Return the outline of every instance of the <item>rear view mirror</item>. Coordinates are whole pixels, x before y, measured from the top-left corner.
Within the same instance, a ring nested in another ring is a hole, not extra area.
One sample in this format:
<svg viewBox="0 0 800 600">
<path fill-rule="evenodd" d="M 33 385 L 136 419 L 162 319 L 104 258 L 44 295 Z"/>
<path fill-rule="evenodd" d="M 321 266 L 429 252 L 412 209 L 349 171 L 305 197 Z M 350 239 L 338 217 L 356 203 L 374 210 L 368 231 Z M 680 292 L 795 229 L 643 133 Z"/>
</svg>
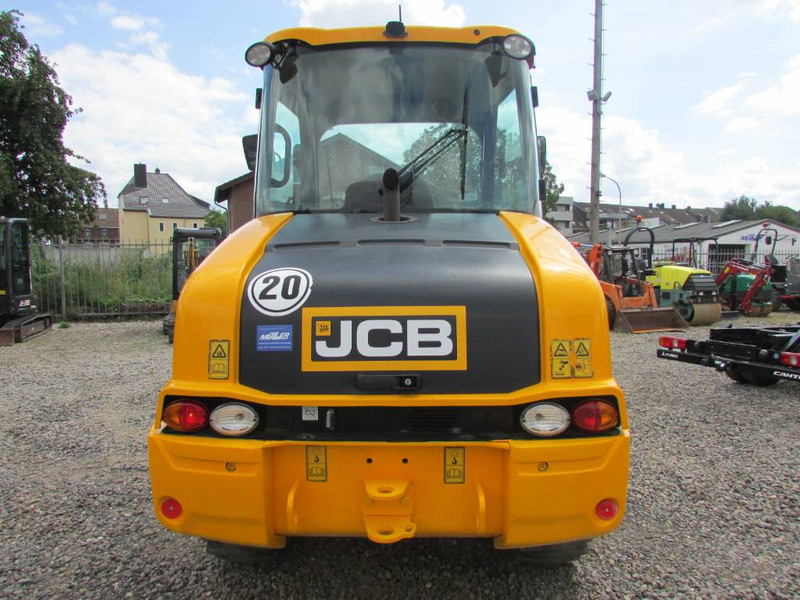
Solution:
<svg viewBox="0 0 800 600">
<path fill-rule="evenodd" d="M 254 171 L 255 167 L 257 150 L 257 134 L 252 134 L 243 137 L 242 140 L 243 149 L 247 166 L 250 171 Z"/>
<path fill-rule="evenodd" d="M 544 171 L 547 160 L 547 144 L 545 136 L 537 136 L 537 150 L 539 166 L 540 176 L 541 177 Z"/>
</svg>

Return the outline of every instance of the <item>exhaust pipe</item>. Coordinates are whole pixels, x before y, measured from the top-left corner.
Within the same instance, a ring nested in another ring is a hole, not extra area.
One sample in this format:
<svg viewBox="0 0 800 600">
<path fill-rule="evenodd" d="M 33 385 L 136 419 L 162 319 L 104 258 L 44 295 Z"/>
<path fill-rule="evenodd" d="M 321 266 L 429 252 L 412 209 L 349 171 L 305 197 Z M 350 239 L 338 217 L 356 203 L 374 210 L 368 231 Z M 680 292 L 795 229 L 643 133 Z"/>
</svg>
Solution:
<svg viewBox="0 0 800 600">
<path fill-rule="evenodd" d="M 403 221 L 400 214 L 400 191 L 399 187 L 400 179 L 399 173 L 394 168 L 388 168 L 383 175 L 383 216 L 381 221 L 386 222 L 399 222 Z"/>
</svg>

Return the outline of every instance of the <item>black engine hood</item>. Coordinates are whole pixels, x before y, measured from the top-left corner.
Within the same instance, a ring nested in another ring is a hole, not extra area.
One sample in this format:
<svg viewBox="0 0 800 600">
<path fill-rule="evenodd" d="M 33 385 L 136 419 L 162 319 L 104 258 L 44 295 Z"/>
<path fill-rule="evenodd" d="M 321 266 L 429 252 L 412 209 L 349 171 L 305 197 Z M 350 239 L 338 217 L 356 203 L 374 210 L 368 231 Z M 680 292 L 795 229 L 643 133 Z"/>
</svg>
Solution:
<svg viewBox="0 0 800 600">
<path fill-rule="evenodd" d="M 241 308 L 240 383 L 272 394 L 505 393 L 537 383 L 540 379 L 538 306 L 535 283 L 511 232 L 495 214 L 417 214 L 410 223 L 380 224 L 373 215 L 297 214 L 269 241 L 264 254 L 248 276 Z"/>
</svg>

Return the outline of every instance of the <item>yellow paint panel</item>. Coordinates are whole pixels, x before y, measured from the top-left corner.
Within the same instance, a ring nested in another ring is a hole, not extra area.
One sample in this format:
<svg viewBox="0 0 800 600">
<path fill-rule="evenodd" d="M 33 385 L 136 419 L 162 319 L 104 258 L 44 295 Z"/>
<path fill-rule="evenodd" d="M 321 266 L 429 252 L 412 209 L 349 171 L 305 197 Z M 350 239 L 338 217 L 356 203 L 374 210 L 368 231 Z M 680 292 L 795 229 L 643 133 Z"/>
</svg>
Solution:
<svg viewBox="0 0 800 600">
<path fill-rule="evenodd" d="M 502 37 L 519 32 L 510 28 L 494 26 L 476 26 L 460 28 L 452 28 L 421 26 L 406 26 L 407 37 L 401 38 L 387 38 L 384 34 L 385 26 L 379 27 L 362 27 L 335 29 L 311 28 L 291 28 L 275 32 L 266 37 L 266 42 L 275 43 L 285 40 L 300 40 L 313 46 L 344 44 L 363 42 L 382 43 L 400 43 L 433 42 L 463 44 L 478 44 L 491 37 Z"/>
</svg>

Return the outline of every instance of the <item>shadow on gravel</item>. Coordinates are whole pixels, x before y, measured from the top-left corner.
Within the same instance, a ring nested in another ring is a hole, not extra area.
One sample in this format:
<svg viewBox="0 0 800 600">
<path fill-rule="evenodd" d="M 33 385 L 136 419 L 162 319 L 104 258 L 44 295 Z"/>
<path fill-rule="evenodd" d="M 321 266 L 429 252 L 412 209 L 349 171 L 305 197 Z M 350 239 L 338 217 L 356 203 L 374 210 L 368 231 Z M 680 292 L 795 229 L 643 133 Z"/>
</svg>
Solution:
<svg viewBox="0 0 800 600">
<path fill-rule="evenodd" d="M 552 568 L 537 567 L 518 562 L 512 552 L 494 550 L 489 540 L 437 540 L 414 539 L 387 546 L 377 545 L 365 540 L 348 538 L 344 539 L 292 539 L 284 552 L 278 552 L 274 562 L 253 567 L 234 565 L 213 558 L 219 581 L 232 597 L 249 597 L 260 587 L 262 593 L 272 593 L 279 597 L 285 593 L 298 598 L 410 598 L 419 597 L 444 598 L 489 598 L 499 596 L 512 597 L 561 598 L 575 596 L 580 586 L 576 584 L 576 567 L 572 565 Z"/>
</svg>

